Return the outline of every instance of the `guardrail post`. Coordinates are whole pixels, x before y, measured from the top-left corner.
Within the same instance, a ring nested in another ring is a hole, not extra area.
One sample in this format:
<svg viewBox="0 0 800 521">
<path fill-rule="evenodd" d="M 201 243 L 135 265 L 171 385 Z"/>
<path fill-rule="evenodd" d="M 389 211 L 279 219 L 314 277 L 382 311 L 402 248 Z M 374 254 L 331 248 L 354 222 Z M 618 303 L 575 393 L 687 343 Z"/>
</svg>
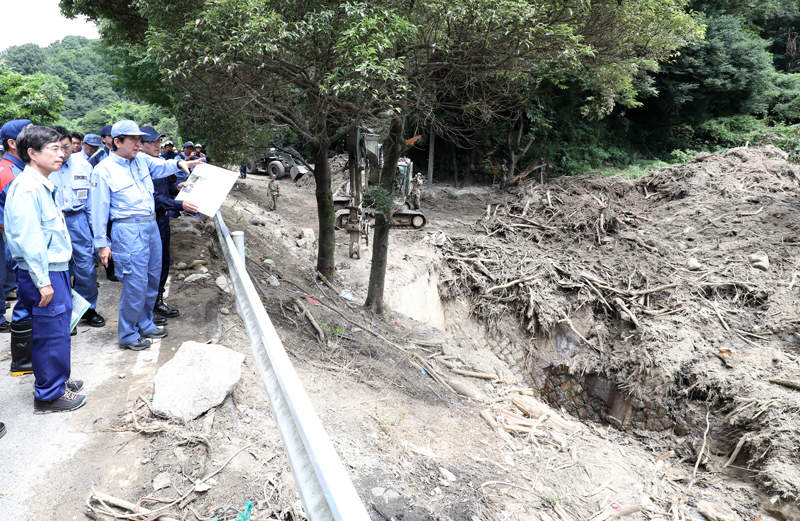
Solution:
<svg viewBox="0 0 800 521">
<path fill-rule="evenodd" d="M 245 252 L 244 237 L 244 231 L 234 231 L 230 233 L 232 238 L 240 257 L 242 262 L 246 264 Z"/>
</svg>

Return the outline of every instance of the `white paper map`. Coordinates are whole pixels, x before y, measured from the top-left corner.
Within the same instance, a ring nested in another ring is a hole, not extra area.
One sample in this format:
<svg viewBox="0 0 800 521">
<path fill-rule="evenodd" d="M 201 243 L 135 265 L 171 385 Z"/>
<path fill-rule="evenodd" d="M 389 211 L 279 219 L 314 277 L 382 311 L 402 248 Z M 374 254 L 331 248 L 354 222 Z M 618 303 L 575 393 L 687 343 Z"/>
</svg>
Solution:
<svg viewBox="0 0 800 521">
<path fill-rule="evenodd" d="M 210 217 L 214 216 L 219 209 L 238 178 L 240 173 L 207 164 L 200 164 L 194 168 L 185 185 L 176 197 L 177 202 L 187 200 L 197 205 L 199 212 Z"/>
</svg>

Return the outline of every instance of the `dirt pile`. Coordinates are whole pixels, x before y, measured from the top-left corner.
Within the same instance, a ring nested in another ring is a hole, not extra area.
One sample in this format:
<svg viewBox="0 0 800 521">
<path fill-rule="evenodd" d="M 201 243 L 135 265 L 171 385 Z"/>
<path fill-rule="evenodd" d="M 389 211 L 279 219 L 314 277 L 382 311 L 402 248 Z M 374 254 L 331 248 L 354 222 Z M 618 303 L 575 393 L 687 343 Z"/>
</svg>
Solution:
<svg viewBox="0 0 800 521">
<path fill-rule="evenodd" d="M 521 186 L 506 203 L 495 205 L 472 227 L 479 235 L 451 236 L 444 246 L 440 293 L 445 299 L 467 298 L 471 312 L 492 332 L 519 335 L 524 352 L 524 372 L 550 401 L 579 416 L 603 419 L 627 430 L 674 432 L 664 439 L 681 456 L 713 470 L 746 466 L 769 491 L 789 498 L 800 494 L 799 422 L 798 363 L 797 305 L 800 235 L 796 221 L 799 167 L 788 162 L 783 151 L 769 147 L 732 149 L 722 154 L 701 154 L 688 164 L 664 168 L 638 180 L 584 176 Z M 699 444 L 707 427 L 708 443 Z"/>
</svg>

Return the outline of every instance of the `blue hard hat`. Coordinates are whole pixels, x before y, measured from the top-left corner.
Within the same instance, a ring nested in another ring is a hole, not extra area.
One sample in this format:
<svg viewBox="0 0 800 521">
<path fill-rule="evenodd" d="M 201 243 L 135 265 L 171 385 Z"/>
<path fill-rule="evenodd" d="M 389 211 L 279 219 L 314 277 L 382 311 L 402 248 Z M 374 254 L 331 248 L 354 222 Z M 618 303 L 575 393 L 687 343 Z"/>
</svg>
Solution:
<svg viewBox="0 0 800 521">
<path fill-rule="evenodd" d="M 139 129 L 146 134 L 142 136 L 142 140 L 151 142 L 156 140 L 161 137 L 165 137 L 167 135 L 159 133 L 151 126 L 144 126 Z"/>
<path fill-rule="evenodd" d="M 83 142 L 91 146 L 98 146 L 98 147 L 102 145 L 101 137 L 95 134 L 88 134 L 83 138 Z"/>
<path fill-rule="evenodd" d="M 107 136 L 111 135 L 112 125 L 106 125 L 101 129 L 100 134 L 102 136 Z"/>
<path fill-rule="evenodd" d="M 27 126 L 32 124 L 31 120 L 23 119 L 15 119 L 4 124 L 0 129 L 0 139 L 5 140 L 12 139 L 16 139 L 20 132 Z"/>
<path fill-rule="evenodd" d="M 112 127 L 110 135 L 114 138 L 121 136 L 144 136 L 146 134 L 140 130 L 137 124 L 131 120 L 123 120 L 115 123 Z"/>
</svg>

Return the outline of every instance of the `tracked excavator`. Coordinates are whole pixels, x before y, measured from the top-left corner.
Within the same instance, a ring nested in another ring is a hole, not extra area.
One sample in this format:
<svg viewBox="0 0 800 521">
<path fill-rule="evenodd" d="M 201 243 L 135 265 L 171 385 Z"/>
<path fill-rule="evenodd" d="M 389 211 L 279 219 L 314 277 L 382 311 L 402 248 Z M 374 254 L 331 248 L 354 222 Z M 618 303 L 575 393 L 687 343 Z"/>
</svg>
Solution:
<svg viewBox="0 0 800 521">
<path fill-rule="evenodd" d="M 351 258 L 360 258 L 361 238 L 369 247 L 369 236 L 374 215 L 371 209 L 363 207 L 363 194 L 369 184 L 377 185 L 380 180 L 382 161 L 380 140 L 378 135 L 363 132 L 359 128 L 350 131 L 347 137 L 349 181 L 346 194 L 334 197 L 335 217 L 337 226 L 344 229 L 349 234 L 349 254 Z M 409 192 L 411 179 L 413 175 L 413 164 L 408 158 L 400 158 L 398 165 L 401 174 L 396 191 L 401 197 L 395 200 L 395 207 L 392 218 L 396 227 L 422 228 L 427 221 L 424 215 L 419 210 L 411 210 L 406 201 Z"/>
</svg>

